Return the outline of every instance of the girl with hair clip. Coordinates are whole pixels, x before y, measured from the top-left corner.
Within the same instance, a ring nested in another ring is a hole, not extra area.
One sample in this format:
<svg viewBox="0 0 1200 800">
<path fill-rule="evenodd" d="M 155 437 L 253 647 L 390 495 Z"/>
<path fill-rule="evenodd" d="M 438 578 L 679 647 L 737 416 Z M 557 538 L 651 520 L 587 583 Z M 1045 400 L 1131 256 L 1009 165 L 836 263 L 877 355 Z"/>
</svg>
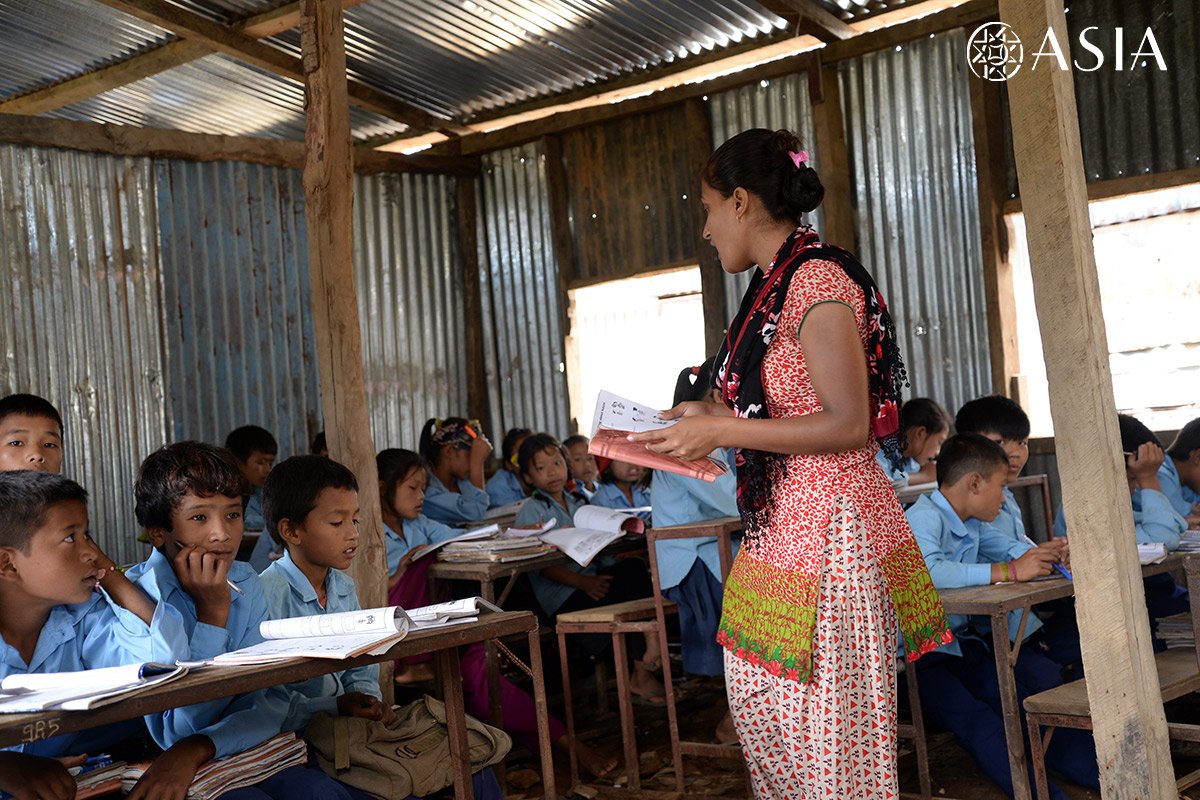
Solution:
<svg viewBox="0 0 1200 800">
<path fill-rule="evenodd" d="M 528 494 L 527 488 L 519 476 L 516 461 L 516 453 L 521 444 L 532 432 L 527 428 L 512 428 L 506 433 L 502 442 L 500 467 L 487 483 L 486 488 L 490 501 L 490 508 L 506 505 L 524 500 Z"/>
<path fill-rule="evenodd" d="M 426 495 L 426 513 L 431 519 L 450 525 L 482 519 L 489 506 L 489 497 L 485 489 L 484 465 L 492 449 L 490 442 L 484 437 L 477 424 L 459 417 L 443 419 L 429 419 L 421 431 L 419 450 L 430 466 L 429 486 Z"/>
<path fill-rule="evenodd" d="M 928 483 L 936 481 L 936 459 L 942 445 L 950 434 L 951 420 L 948 412 L 935 401 L 928 398 L 913 398 L 904 403 L 900 411 L 900 437 L 903 460 L 898 467 L 891 465 L 882 449 L 877 454 L 877 461 L 894 484 L 903 487 Z"/>
<path fill-rule="evenodd" d="M 735 447 L 739 508 L 746 532 L 725 587 L 718 641 L 725 647 L 726 693 L 756 796 L 833 800 L 897 797 L 895 636 L 898 622 L 908 659 L 914 659 L 953 638 L 923 558 L 892 487 L 874 457 L 881 444 L 894 464 L 902 460 L 898 445 L 900 389 L 907 381 L 890 314 L 872 277 L 849 251 L 826 244 L 801 219 L 822 201 L 823 186 L 794 132 L 755 129 L 733 136 L 712 155 L 702 175 L 701 203 L 706 215 L 703 235 L 715 248 L 727 273 L 755 272 L 718 356 L 715 383 L 723 402 L 686 401 L 663 414 L 678 424 L 629 437 L 656 451 L 693 461 L 719 448 Z"/>
</svg>

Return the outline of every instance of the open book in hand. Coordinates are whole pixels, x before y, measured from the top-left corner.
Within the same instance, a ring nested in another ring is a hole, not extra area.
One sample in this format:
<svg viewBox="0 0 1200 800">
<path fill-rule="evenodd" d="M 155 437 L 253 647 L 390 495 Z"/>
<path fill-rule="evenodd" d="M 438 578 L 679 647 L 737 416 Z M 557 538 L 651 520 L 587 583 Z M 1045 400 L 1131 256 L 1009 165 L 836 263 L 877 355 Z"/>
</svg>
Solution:
<svg viewBox="0 0 1200 800">
<path fill-rule="evenodd" d="M 74 710 L 85 710 L 110 704 L 144 689 L 173 680 L 185 674 L 188 670 L 182 666 L 151 663 L 143 663 L 73 672 L 12 674 L 0 681 L 0 713 L 28 713 L 51 709 Z"/>
<path fill-rule="evenodd" d="M 598 397 L 588 452 L 593 455 L 632 463 L 652 469 L 660 470 L 712 482 L 728 471 L 728 465 L 715 452 L 705 458 L 689 461 L 648 450 L 644 444 L 628 441 L 628 434 L 660 430 L 676 425 L 677 420 L 663 420 L 658 411 L 602 390 Z"/>
<path fill-rule="evenodd" d="M 645 522 L 637 516 L 617 510 L 589 505 L 577 509 L 573 519 L 575 527 L 557 529 L 541 535 L 543 541 L 553 545 L 581 566 L 587 567 L 601 550 L 627 533 L 641 534 L 645 532 Z"/>
</svg>

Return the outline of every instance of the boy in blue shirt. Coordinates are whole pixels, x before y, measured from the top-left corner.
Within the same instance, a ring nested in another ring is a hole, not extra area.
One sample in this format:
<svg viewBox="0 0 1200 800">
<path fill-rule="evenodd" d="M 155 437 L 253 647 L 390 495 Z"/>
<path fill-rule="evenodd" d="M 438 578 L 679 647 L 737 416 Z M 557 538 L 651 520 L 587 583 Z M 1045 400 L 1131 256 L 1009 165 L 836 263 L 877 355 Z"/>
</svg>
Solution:
<svg viewBox="0 0 1200 800">
<path fill-rule="evenodd" d="M 1200 417 L 1186 424 L 1178 433 L 1159 472 L 1161 490 L 1171 503 L 1174 510 L 1185 518 L 1192 528 L 1200 526 Z"/>
<path fill-rule="evenodd" d="M 175 609 L 149 598 L 123 575 L 88 535 L 87 493 L 79 484 L 57 475 L 38 471 L 0 472 L 0 595 L 0 678 L 13 674 L 66 672 L 152 661 L 171 663 L 184 654 L 185 642 L 181 617 Z M 0 751 L 0 789 L 20 798 L 75 798 L 75 783 L 65 768 L 80 763 L 82 758 L 61 762 L 58 757 L 83 754 L 88 750 L 114 743 L 129 731 L 129 726 L 113 726 L 56 737 Z"/>
<path fill-rule="evenodd" d="M 236 459 L 226 450 L 198 442 L 182 442 L 160 448 L 143 462 L 135 484 L 136 516 L 155 549 L 146 561 L 129 569 L 128 576 L 161 604 L 171 605 L 180 613 L 187 638 L 187 660 L 202 660 L 262 642 L 259 625 L 270 616 L 258 576 L 247 563 L 234 561 L 242 535 L 242 500 L 247 485 Z M 172 782 L 174 788 L 186 792 L 198 769 L 212 758 L 222 759 L 256 746 L 281 732 L 289 711 L 290 697 L 281 686 L 173 709 L 144 718 L 154 740 L 169 751 L 155 761 L 145 776 Z M 309 798 L 350 798 L 346 788 L 316 769 L 292 766 L 255 785 L 245 799 L 302 800 Z"/>
<path fill-rule="evenodd" d="M 260 572 L 282 554 L 271 537 L 264 530 L 264 518 L 262 506 L 262 487 L 271 471 L 278 452 L 278 444 L 270 432 L 258 426 L 246 425 L 231 431 L 226 438 L 224 447 L 234 455 L 248 486 L 248 493 L 244 502 L 243 521 L 243 531 L 258 533 L 259 537 L 248 561 L 256 572 Z"/>
<path fill-rule="evenodd" d="M 1038 547 L 1011 539 L 989 524 L 1002 508 L 1010 460 L 1000 445 L 978 434 L 959 434 L 946 440 L 937 459 L 938 491 L 921 497 L 906 513 L 934 583 L 938 589 L 983 585 L 1005 581 L 1025 581 L 1050 574 L 1056 561 L 1064 555 L 1062 543 Z M 933 722 L 951 731 L 989 777 L 1013 796 L 995 662 L 987 642 L 976 631 L 970 618 L 957 614 L 949 619 L 956 639 L 923 658 L 917 668 L 923 710 Z M 1098 775 L 1092 739 L 1085 732 L 1061 730 L 1054 735 L 1046 762 L 1075 782 L 1098 788 Z M 1060 667 L 1034 648 L 1022 648 L 1015 670 L 1020 699 L 1061 684 Z M 1067 796 L 1052 783 L 1050 796 L 1063 800 Z"/>
<path fill-rule="evenodd" d="M 61 415 L 52 404 L 40 397 L 29 394 L 13 394 L 0 399 L 0 471 L 31 470 L 60 473 L 62 461 L 63 429 Z"/>
<path fill-rule="evenodd" d="M 1021 509 L 1007 483 L 1019 477 L 1029 458 L 1028 442 L 1030 430 L 1030 421 L 1023 409 L 1014 401 L 1002 395 L 992 395 L 978 398 L 963 405 L 957 413 L 954 422 L 957 433 L 977 433 L 999 444 L 1009 460 L 1006 484 L 1003 490 L 1004 503 L 992 525 L 1014 540 L 1023 541 L 1026 535 Z"/>
</svg>

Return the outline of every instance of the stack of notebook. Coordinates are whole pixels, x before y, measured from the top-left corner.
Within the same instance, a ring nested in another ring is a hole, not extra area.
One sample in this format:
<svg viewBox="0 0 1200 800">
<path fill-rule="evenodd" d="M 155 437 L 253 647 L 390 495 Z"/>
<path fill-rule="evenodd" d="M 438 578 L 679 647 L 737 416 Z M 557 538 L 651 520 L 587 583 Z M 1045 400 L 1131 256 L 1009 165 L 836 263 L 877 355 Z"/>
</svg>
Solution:
<svg viewBox="0 0 1200 800">
<path fill-rule="evenodd" d="M 290 731 L 276 736 L 255 747 L 223 760 L 211 761 L 198 770 L 186 796 L 188 800 L 211 800 L 235 789 L 252 786 L 288 768 L 305 764 L 307 759 L 306 743 Z M 149 762 L 130 765 L 121 775 L 122 789 L 126 794 L 131 791 L 138 780 L 150 766 Z"/>
<path fill-rule="evenodd" d="M 439 555 L 441 561 L 458 563 L 467 562 L 510 562 L 536 558 L 553 551 L 553 547 L 534 537 L 523 538 L 494 538 L 481 540 L 453 542 L 443 547 Z"/>
<path fill-rule="evenodd" d="M 1162 639 L 1169 649 L 1180 648 L 1191 648 L 1195 646 L 1194 632 L 1190 613 L 1182 613 L 1157 619 L 1156 628 L 1157 636 Z"/>
</svg>

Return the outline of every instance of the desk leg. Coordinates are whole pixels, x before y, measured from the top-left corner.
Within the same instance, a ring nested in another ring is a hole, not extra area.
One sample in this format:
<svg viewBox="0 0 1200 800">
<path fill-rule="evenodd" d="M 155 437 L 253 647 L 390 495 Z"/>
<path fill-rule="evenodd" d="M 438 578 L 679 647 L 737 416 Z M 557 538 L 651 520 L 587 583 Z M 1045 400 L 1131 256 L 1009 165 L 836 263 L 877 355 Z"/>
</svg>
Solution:
<svg viewBox="0 0 1200 800">
<path fill-rule="evenodd" d="M 545 800 L 556 800 L 556 791 L 551 739 L 548 721 L 548 709 L 543 672 L 541 646 L 539 629 L 535 627 L 528 635 L 530 654 L 530 670 L 532 675 L 537 722 L 540 757 Z"/>
<path fill-rule="evenodd" d="M 1031 800 L 1031 791 L 1025 753 L 1024 737 L 1021 722 L 1021 711 L 1015 676 L 1015 650 L 1010 646 L 1006 612 L 991 614 L 993 643 L 1005 733 L 1015 800 Z"/>
<path fill-rule="evenodd" d="M 501 706 L 501 695 L 498 651 L 495 640 L 489 639 L 484 643 L 485 649 L 485 660 L 487 676 L 489 705 L 490 722 L 494 727 L 504 730 Z M 495 586 L 494 581 L 481 581 L 481 595 L 484 600 L 495 603 Z M 496 764 L 496 773 L 501 786 L 505 785 L 506 772 L 504 762 Z"/>
<path fill-rule="evenodd" d="M 444 701 L 446 708 L 450 755 L 454 776 L 455 797 L 467 800 L 474 800 L 471 767 L 468 745 L 462 682 L 457 649 L 451 648 L 438 651 L 436 655 L 439 671 L 444 677 L 445 685 Z"/>
</svg>

